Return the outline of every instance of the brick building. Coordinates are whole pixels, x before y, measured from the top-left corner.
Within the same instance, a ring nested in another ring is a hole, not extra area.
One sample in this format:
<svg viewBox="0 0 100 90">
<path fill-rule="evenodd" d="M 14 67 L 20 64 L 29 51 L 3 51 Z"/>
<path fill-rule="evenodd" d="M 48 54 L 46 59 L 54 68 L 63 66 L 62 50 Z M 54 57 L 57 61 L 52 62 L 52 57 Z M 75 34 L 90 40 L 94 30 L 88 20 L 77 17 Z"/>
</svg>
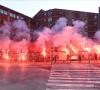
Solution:
<svg viewBox="0 0 100 90">
<path fill-rule="evenodd" d="M 55 23 L 57 20 L 58 19 L 61 17 L 65 17 L 68 21 L 68 25 L 74 26 L 72 24 L 74 20 L 81 20 L 85 22 L 86 22 L 86 24 L 84 28 L 85 28 L 85 32 L 87 33 L 88 37 L 93 37 L 94 33 L 98 30 L 98 27 L 100 30 L 99 24 L 98 24 L 100 21 L 98 18 L 98 16 L 100 16 L 98 13 L 85 12 L 79 11 L 70 10 L 58 9 L 50 9 L 46 11 L 42 10 L 42 9 L 32 18 L 28 16 L 25 15 L 13 10 L 1 5 L 0 6 L 0 26 L 4 25 L 4 23 L 6 20 L 9 24 L 10 26 L 11 24 L 14 20 L 20 19 L 24 20 L 27 24 L 29 29 L 32 31 L 34 31 L 34 29 L 36 29 L 40 26 L 47 26 L 52 27 Z M 100 12 L 100 7 L 99 9 L 99 14 Z"/>
<path fill-rule="evenodd" d="M 68 10 L 60 9 L 50 9 L 46 11 L 45 11 L 41 9 L 33 18 L 37 20 L 39 24 L 39 25 L 52 27 L 55 23 L 57 19 L 59 19 L 61 17 L 65 17 L 67 19 L 68 23 L 68 25 L 74 26 L 72 24 L 72 22 L 75 20 L 81 20 L 85 22 L 86 22 L 86 24 L 84 28 L 85 28 L 85 32 L 87 33 L 88 37 L 93 37 L 94 33 L 98 30 L 98 13 L 85 12 L 79 11 Z"/>
<path fill-rule="evenodd" d="M 10 26 L 14 20 L 16 20 L 21 19 L 25 21 L 27 25 L 30 30 L 33 30 L 37 28 L 37 21 L 30 17 L 25 15 L 13 10 L 1 5 L 0 6 L 0 26 L 4 25 L 4 23 L 5 21 L 9 23 Z"/>
</svg>

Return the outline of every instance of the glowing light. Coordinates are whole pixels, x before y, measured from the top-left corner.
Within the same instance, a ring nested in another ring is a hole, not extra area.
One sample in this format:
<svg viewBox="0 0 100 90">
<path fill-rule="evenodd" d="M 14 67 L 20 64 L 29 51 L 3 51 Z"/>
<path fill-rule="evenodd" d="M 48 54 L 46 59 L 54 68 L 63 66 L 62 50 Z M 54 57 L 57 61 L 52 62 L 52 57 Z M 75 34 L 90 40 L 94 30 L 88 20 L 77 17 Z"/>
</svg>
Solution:
<svg viewBox="0 0 100 90">
<path fill-rule="evenodd" d="M 8 55 L 6 55 L 5 58 L 8 59 L 9 59 Z"/>
<path fill-rule="evenodd" d="M 61 50 L 64 51 L 67 53 L 65 54 L 69 54 L 69 50 L 65 47 Z"/>
<path fill-rule="evenodd" d="M 45 58 L 46 54 L 45 50 L 42 51 L 42 52 L 42 53 Z"/>
<path fill-rule="evenodd" d="M 10 50 L 10 49 L 8 49 L 6 55 L 5 53 L 5 57 L 8 61 L 9 57 L 8 53 Z"/>
<path fill-rule="evenodd" d="M 23 60 L 25 60 L 25 56 L 23 54 L 22 59 Z"/>
<path fill-rule="evenodd" d="M 100 54 L 100 45 L 97 45 L 93 47 L 95 51 L 99 54 Z"/>
<path fill-rule="evenodd" d="M 86 47 L 87 48 L 83 48 L 85 49 L 83 50 L 90 51 L 90 48 Z"/>
<path fill-rule="evenodd" d="M 70 45 L 71 49 L 72 47 L 72 51 L 75 51 L 73 52 L 78 53 L 74 46 L 71 44 Z"/>
<path fill-rule="evenodd" d="M 67 54 L 69 54 L 69 50 L 67 49 L 63 50 L 66 51 Z"/>
</svg>

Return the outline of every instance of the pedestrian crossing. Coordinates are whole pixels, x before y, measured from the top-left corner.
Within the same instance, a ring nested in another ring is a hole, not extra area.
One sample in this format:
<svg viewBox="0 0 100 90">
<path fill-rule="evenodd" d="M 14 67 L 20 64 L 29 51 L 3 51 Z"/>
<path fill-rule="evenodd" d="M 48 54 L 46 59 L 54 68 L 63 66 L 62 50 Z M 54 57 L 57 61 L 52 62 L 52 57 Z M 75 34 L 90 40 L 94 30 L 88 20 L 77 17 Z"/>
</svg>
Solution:
<svg viewBox="0 0 100 90">
<path fill-rule="evenodd" d="M 73 64 L 53 64 L 51 70 L 49 78 L 47 83 L 46 84 L 46 90 L 100 90 L 100 68 L 94 67 L 93 65 L 87 64 L 77 64 L 71 63 Z"/>
</svg>

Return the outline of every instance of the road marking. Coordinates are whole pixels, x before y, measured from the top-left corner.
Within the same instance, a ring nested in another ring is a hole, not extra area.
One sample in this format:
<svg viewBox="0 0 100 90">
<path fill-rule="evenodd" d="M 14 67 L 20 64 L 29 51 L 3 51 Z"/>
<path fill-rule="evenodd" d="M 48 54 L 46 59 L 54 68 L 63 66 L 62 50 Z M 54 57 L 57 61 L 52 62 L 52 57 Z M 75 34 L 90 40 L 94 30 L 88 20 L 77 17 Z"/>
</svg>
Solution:
<svg viewBox="0 0 100 90">
<path fill-rule="evenodd" d="M 73 83 L 77 81 L 75 81 L 67 80 L 50 80 L 49 78 L 48 82 L 51 83 L 51 82 L 54 83 L 71 83 L 72 82 Z M 100 81 L 93 81 L 89 80 L 91 81 L 85 81 L 85 83 L 100 83 Z M 84 80 L 80 80 L 82 81 L 78 81 L 76 82 L 78 83 L 84 83 Z"/>
<path fill-rule="evenodd" d="M 77 64 L 77 67 L 75 63 L 75 65 L 69 65 L 71 64 L 67 65 L 59 64 L 56 64 L 52 65 L 52 66 L 49 78 L 47 83 L 46 84 L 47 87 L 46 90 L 99 90 L 100 88 L 98 88 L 98 89 L 94 87 L 94 85 L 100 83 L 100 68 L 96 68 L 93 66 L 86 64 L 87 65 L 82 64 L 78 66 Z"/>
</svg>

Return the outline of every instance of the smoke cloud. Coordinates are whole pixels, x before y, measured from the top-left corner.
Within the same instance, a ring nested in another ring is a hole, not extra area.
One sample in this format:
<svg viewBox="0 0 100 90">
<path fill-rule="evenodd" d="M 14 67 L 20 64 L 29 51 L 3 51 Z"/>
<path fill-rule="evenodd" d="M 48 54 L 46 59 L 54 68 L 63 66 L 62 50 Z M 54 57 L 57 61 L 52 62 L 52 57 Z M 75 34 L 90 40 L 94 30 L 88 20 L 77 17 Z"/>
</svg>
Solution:
<svg viewBox="0 0 100 90">
<path fill-rule="evenodd" d="M 75 26 L 68 26 L 67 24 L 68 22 L 66 18 L 59 18 L 55 24 L 52 28 L 46 27 L 41 28 L 41 30 L 35 30 L 35 31 L 31 33 L 29 28 L 27 26 L 25 22 L 21 20 L 17 20 L 13 22 L 11 26 L 6 23 L 5 24 L 4 26 L 0 27 L 0 49 L 6 49 L 17 50 L 21 51 L 24 50 L 28 50 L 28 46 L 30 42 L 31 38 L 34 41 L 35 47 L 33 47 L 36 53 L 37 52 L 43 52 L 41 51 L 46 50 L 50 51 L 52 46 L 53 47 L 54 47 L 58 49 L 58 50 L 62 50 L 64 48 L 69 48 L 67 49 L 72 50 L 73 46 L 77 51 L 81 51 L 87 49 L 85 48 L 90 48 L 92 50 L 96 50 L 97 52 L 97 48 L 100 47 L 98 43 L 99 41 L 100 43 L 100 31 L 97 31 L 94 36 L 97 41 L 96 43 L 94 40 L 87 38 L 84 30 L 85 22 L 83 22 L 79 20 L 73 22 L 73 25 Z M 96 47 L 97 46 L 99 47 Z"/>
<path fill-rule="evenodd" d="M 67 26 L 67 19 L 65 18 L 62 18 L 58 19 L 54 26 L 50 29 L 46 28 L 43 29 L 43 32 L 39 32 L 39 34 L 37 35 L 39 35 L 38 39 L 36 43 L 38 44 L 36 45 L 40 47 L 44 47 L 45 46 L 46 48 L 46 42 L 47 44 L 49 40 L 49 45 L 50 47 L 48 48 L 52 47 L 56 47 L 59 49 L 57 50 L 62 50 L 62 48 L 67 48 L 71 49 L 73 46 L 76 50 L 81 51 L 86 49 L 84 48 L 91 48 L 89 49 L 94 50 L 94 45 L 96 45 L 96 42 L 91 39 L 87 38 L 87 36 L 84 30 L 85 22 L 78 20 L 73 22 L 73 25 L 75 26 Z M 100 35 L 99 33 L 100 33 L 100 32 L 97 32 L 96 33 L 96 38 L 98 39 Z M 49 32 L 46 31 L 49 30 Z"/>
</svg>

